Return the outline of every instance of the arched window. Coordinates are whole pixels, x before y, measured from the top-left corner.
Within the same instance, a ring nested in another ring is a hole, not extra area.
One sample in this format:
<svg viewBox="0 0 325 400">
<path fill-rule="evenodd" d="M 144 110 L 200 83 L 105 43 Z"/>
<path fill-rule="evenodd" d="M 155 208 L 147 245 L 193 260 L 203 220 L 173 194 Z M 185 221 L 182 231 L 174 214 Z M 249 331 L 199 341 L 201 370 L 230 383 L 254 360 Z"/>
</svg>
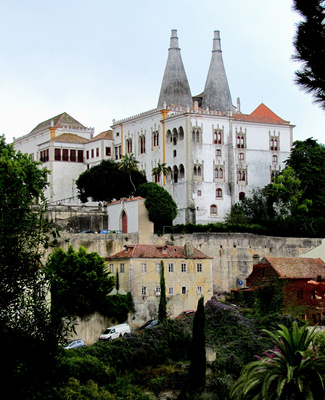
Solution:
<svg viewBox="0 0 325 400">
<path fill-rule="evenodd" d="M 144 154 L 146 151 L 145 140 L 145 136 L 141 136 L 140 139 L 140 154 Z"/>
<path fill-rule="evenodd" d="M 216 191 L 216 198 L 222 198 L 222 189 L 221 188 L 217 188 Z"/>
<path fill-rule="evenodd" d="M 128 139 L 127 142 L 127 151 L 128 153 L 132 153 L 132 139 Z"/>
<path fill-rule="evenodd" d="M 278 146 L 278 142 L 275 138 L 274 143 L 274 150 L 277 151 Z"/>
<path fill-rule="evenodd" d="M 185 173 L 183 164 L 180 164 L 179 169 L 179 177 L 180 179 L 185 177 L 184 176 Z"/>
<path fill-rule="evenodd" d="M 202 170 L 200 166 L 198 166 L 198 176 L 202 176 Z"/>
<path fill-rule="evenodd" d="M 236 144 L 237 144 L 237 148 L 243 148 L 245 147 L 245 143 L 244 136 L 239 136 L 238 134 Z"/>
<path fill-rule="evenodd" d="M 196 134 L 194 130 L 192 132 L 192 142 L 195 142 L 196 140 Z"/>
<path fill-rule="evenodd" d="M 245 193 L 244 192 L 240 192 L 239 195 L 239 201 L 241 201 L 245 199 Z"/>
<path fill-rule="evenodd" d="M 123 233 L 127 233 L 127 216 L 124 210 L 123 210 L 121 218 L 122 220 L 122 231 Z"/>
<path fill-rule="evenodd" d="M 215 178 L 218 179 L 223 179 L 223 169 L 221 168 L 216 168 L 215 171 Z"/>
<path fill-rule="evenodd" d="M 197 166 L 194 166 L 194 176 L 197 176 L 198 172 L 197 174 Z"/>
<path fill-rule="evenodd" d="M 217 215 L 217 206 L 213 204 L 213 205 L 210 206 L 210 215 Z"/>
<path fill-rule="evenodd" d="M 180 126 L 179 129 L 179 140 L 184 140 L 184 131 L 182 126 Z"/>
</svg>

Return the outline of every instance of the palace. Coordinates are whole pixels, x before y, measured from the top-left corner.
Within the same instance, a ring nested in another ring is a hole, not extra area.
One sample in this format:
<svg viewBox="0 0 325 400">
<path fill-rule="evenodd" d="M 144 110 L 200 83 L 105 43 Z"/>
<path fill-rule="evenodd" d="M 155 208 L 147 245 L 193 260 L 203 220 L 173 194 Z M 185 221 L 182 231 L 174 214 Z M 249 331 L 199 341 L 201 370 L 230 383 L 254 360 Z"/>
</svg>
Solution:
<svg viewBox="0 0 325 400">
<path fill-rule="evenodd" d="M 211 61 L 203 93 L 196 96 L 192 96 L 182 59 L 176 30 L 172 30 L 166 66 L 156 108 L 118 121 L 114 120 L 111 129 L 94 137 L 94 130 L 84 126 L 65 113 L 41 123 L 30 133 L 14 141 L 16 149 L 33 154 L 35 159 L 42 161 L 46 167 L 52 171 L 47 197 L 51 203 L 74 203 L 77 194 L 75 182 L 81 172 L 104 159 L 120 160 L 122 155 L 132 152 L 138 161 L 140 169 L 146 176 L 148 181 L 158 181 L 172 196 L 178 207 L 178 215 L 173 223 L 194 223 L 201 224 L 221 222 L 229 212 L 232 205 L 249 195 L 254 188 L 262 187 L 271 182 L 272 177 L 284 168 L 284 162 L 289 156 L 293 138 L 293 125 L 276 115 L 266 105 L 261 104 L 250 114 L 241 113 L 239 100 L 233 105 L 222 56 L 220 34 L 218 30 L 214 32 Z M 158 178 L 152 176 L 152 170 L 159 163 L 165 163 L 168 168 L 168 175 Z"/>
</svg>

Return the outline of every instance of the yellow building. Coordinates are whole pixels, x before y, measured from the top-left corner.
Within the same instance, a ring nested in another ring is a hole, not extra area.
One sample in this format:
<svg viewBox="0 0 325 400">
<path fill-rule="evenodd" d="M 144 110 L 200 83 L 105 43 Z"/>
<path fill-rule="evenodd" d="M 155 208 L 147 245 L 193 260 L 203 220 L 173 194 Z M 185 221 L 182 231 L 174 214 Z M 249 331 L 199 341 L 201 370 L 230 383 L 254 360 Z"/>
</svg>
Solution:
<svg viewBox="0 0 325 400">
<path fill-rule="evenodd" d="M 109 270 L 115 275 L 119 272 L 119 293 L 131 292 L 135 303 L 135 316 L 132 322 L 133 326 L 140 326 L 143 322 L 157 317 L 160 294 L 160 273 L 161 261 L 163 261 L 166 286 L 167 306 L 169 317 L 176 317 L 182 310 L 192 309 L 196 310 L 198 299 L 202 296 L 207 300 L 213 295 L 212 268 L 212 258 L 193 247 L 190 242 L 184 246 L 139 244 L 135 245 L 125 245 L 123 250 L 107 258 Z"/>
</svg>

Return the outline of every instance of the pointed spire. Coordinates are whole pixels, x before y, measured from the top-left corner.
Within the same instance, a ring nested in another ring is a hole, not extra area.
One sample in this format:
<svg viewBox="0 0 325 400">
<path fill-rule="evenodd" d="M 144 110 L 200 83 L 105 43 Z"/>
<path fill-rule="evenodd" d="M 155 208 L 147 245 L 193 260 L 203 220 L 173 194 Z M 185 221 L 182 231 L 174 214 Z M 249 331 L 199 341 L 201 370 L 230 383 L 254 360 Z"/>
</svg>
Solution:
<svg viewBox="0 0 325 400">
<path fill-rule="evenodd" d="M 204 91 L 202 104 L 202 108 L 208 108 L 211 110 L 227 111 L 232 110 L 232 102 L 226 74 L 223 62 L 221 47 L 220 35 L 220 31 L 215 31 L 214 34 L 213 47 L 211 60 L 207 78 Z"/>
<path fill-rule="evenodd" d="M 158 102 L 157 108 L 163 108 L 165 102 L 167 106 L 173 103 L 183 107 L 193 106 L 193 101 L 189 85 L 181 57 L 177 34 L 177 30 L 171 30 L 170 47 L 168 51 L 168 56 Z"/>
</svg>

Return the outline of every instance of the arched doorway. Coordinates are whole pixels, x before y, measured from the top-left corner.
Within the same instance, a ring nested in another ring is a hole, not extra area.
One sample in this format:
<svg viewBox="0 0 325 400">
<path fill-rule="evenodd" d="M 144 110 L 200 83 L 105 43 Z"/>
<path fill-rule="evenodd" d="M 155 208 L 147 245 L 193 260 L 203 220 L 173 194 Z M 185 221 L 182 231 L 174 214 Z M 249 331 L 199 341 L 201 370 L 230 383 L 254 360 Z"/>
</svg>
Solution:
<svg viewBox="0 0 325 400">
<path fill-rule="evenodd" d="M 123 209 L 122 216 L 122 231 L 123 233 L 127 233 L 127 216 L 125 211 Z"/>
</svg>

